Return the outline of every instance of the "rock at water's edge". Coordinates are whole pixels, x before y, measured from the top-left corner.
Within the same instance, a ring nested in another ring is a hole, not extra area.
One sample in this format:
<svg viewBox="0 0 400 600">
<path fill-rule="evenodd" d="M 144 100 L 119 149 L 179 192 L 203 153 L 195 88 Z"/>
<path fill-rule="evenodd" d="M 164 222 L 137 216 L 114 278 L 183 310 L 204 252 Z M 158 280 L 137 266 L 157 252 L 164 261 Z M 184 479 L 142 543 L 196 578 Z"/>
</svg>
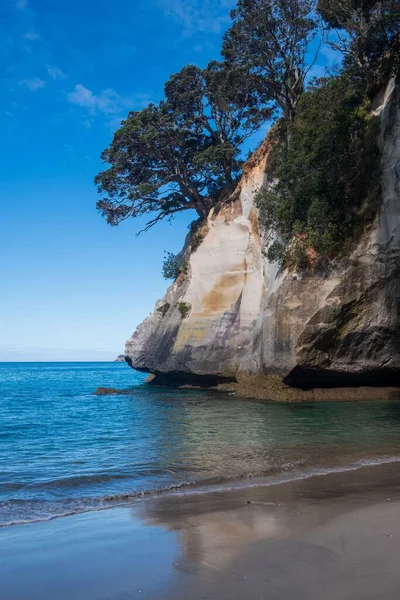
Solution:
<svg viewBox="0 0 400 600">
<path fill-rule="evenodd" d="M 122 354 L 120 355 L 116 358 L 114 362 L 126 362 L 126 358 L 124 354 Z"/>
<path fill-rule="evenodd" d="M 264 182 L 268 153 L 268 142 L 255 154 L 244 173 L 236 199 L 209 215 L 207 232 L 201 244 L 190 256 L 188 276 L 177 280 L 158 303 L 155 310 L 137 329 L 126 345 L 126 360 L 134 369 L 152 373 L 164 383 L 212 386 L 246 381 L 246 386 L 268 387 L 270 381 L 277 379 L 295 387 L 306 389 L 342 386 L 400 386 L 400 94 L 399 87 L 390 82 L 380 106 L 373 111 L 381 118 L 382 184 L 382 207 L 374 222 L 363 235 L 352 253 L 336 263 L 328 274 L 311 275 L 282 271 L 265 259 L 264 252 L 272 237 L 261 231 L 254 202 L 255 193 Z M 183 319 L 178 307 L 179 302 L 190 306 L 190 313 Z"/>
<path fill-rule="evenodd" d="M 128 389 L 126 390 L 120 390 L 113 388 L 109 388 L 99 387 L 95 390 L 94 394 L 99 396 L 108 395 L 128 395 L 133 393 L 133 391 Z"/>
</svg>

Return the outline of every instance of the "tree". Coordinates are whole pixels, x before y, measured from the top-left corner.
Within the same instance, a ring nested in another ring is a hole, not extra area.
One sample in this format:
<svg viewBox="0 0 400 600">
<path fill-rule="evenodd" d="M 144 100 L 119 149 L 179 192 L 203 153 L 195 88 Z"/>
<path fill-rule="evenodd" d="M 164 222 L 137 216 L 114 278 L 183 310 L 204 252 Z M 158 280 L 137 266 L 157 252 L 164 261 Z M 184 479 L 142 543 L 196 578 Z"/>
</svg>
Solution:
<svg viewBox="0 0 400 600">
<path fill-rule="evenodd" d="M 343 54 L 346 69 L 355 69 L 362 74 L 373 68 L 378 68 L 387 53 L 392 58 L 399 53 L 400 43 L 400 7 L 399 0 L 319 0 L 317 9 L 329 27 L 336 30 L 336 37 L 329 41 L 330 45 Z"/>
<path fill-rule="evenodd" d="M 258 130 L 261 124 L 272 115 L 272 111 L 263 107 L 254 78 L 241 68 L 212 60 L 204 71 L 193 65 L 186 66 L 178 73 L 172 76 L 165 86 L 165 94 L 169 105 L 185 125 L 200 131 L 209 137 L 212 143 L 202 157 L 211 162 L 221 164 L 224 172 L 225 184 L 233 184 L 233 176 L 239 172 L 241 165 L 237 160 L 237 151 L 245 140 Z"/>
<path fill-rule="evenodd" d="M 99 192 L 105 195 L 96 205 L 112 226 L 125 219 L 151 213 L 157 215 L 147 223 L 146 230 L 162 219 L 171 217 L 179 211 L 195 209 L 201 218 L 205 218 L 224 190 L 233 187 L 240 173 L 241 163 L 239 159 L 240 147 L 243 141 L 258 129 L 270 113 L 262 107 L 257 89 L 245 78 L 239 69 L 222 63 L 212 62 L 204 71 L 194 66 L 188 66 L 170 78 L 165 87 L 165 99 L 157 105 L 152 104 L 140 111 L 133 111 L 115 134 L 110 147 L 103 152 L 102 159 L 112 166 L 99 174 L 95 179 Z"/>
<path fill-rule="evenodd" d="M 313 14 L 314 0 L 239 0 L 237 8 L 231 12 L 232 25 L 225 35 L 223 46 L 223 56 L 232 64 L 239 65 L 256 80 L 265 101 L 273 102 L 283 111 L 283 115 L 292 121 L 298 101 L 304 90 L 305 77 L 311 66 L 306 64 L 306 55 L 311 41 L 316 33 L 316 22 Z"/>
</svg>

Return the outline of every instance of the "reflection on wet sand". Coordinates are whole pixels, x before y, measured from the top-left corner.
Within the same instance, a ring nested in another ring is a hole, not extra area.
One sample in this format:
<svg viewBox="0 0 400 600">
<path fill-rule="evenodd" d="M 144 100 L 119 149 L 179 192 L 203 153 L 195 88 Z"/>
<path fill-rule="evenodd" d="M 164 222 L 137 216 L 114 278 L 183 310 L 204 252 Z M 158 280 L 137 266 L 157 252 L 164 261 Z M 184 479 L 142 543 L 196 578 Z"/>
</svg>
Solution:
<svg viewBox="0 0 400 600">
<path fill-rule="evenodd" d="M 225 568 L 235 558 L 241 555 L 245 550 L 246 546 L 277 535 L 279 529 L 279 525 L 274 515 L 249 513 L 243 514 L 239 512 L 227 515 L 222 512 L 208 515 L 205 520 L 194 517 L 187 519 L 185 529 L 181 531 L 183 549 L 187 559 L 215 568 Z"/>
<path fill-rule="evenodd" d="M 268 487 L 257 487 L 213 493 L 177 494 L 139 501 L 127 507 L 72 516 L 48 522 L 0 529 L 0 599 L 11 600 L 125 600 L 131 598 L 146 600 L 343 600 L 353 599 L 372 600 L 399 600 L 400 579 L 398 565 L 400 553 L 400 464 L 394 464 L 305 479 Z"/>
<path fill-rule="evenodd" d="M 209 494 L 175 495 L 160 497 L 137 504 L 132 511 L 148 524 L 160 526 L 167 530 L 176 532 L 181 552 L 181 558 L 175 566 L 183 566 L 191 571 L 195 565 L 221 570 L 232 569 L 232 564 L 257 543 L 292 538 L 322 524 L 327 520 L 369 505 L 386 498 L 388 487 L 400 494 L 400 483 L 397 463 L 377 468 L 366 468 L 349 472 L 332 474 L 328 477 L 315 477 L 268 487 L 253 488 Z"/>
<path fill-rule="evenodd" d="M 257 510 L 256 507 L 246 508 L 182 516 L 165 521 L 161 510 L 152 515 L 146 514 L 146 522 L 155 525 L 161 525 L 171 531 L 178 531 L 178 539 L 181 545 L 182 557 L 192 562 L 216 569 L 223 569 L 228 568 L 230 563 L 246 551 L 246 547 L 265 539 L 277 537 L 282 533 L 278 515 L 274 514 L 273 509 L 264 511 Z"/>
</svg>

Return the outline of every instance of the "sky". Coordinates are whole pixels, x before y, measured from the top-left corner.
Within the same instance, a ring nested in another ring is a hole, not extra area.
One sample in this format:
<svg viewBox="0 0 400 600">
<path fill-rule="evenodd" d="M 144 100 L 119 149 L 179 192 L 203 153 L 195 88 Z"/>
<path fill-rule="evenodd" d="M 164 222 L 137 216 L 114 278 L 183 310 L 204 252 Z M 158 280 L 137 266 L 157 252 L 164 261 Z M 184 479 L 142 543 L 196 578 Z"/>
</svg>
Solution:
<svg viewBox="0 0 400 600">
<path fill-rule="evenodd" d="M 187 212 L 137 237 L 147 219 L 131 219 L 112 229 L 96 210 L 97 193 L 92 179 L 103 168 L 100 158 L 101 151 L 108 146 L 113 133 L 130 109 L 139 109 L 162 98 L 164 84 L 170 75 L 189 63 L 205 66 L 210 59 L 218 58 L 222 35 L 229 24 L 229 12 L 235 0 L 3 0 L 0 4 L 1 70 L 0 120 L 3 143 L 0 160 L 0 361 L 27 360 L 110 360 L 124 351 L 125 341 L 163 295 L 167 285 L 161 274 L 164 251 L 178 252 L 182 247 L 188 226 L 195 216 Z M 326 52 L 316 69 L 332 61 Z"/>
</svg>

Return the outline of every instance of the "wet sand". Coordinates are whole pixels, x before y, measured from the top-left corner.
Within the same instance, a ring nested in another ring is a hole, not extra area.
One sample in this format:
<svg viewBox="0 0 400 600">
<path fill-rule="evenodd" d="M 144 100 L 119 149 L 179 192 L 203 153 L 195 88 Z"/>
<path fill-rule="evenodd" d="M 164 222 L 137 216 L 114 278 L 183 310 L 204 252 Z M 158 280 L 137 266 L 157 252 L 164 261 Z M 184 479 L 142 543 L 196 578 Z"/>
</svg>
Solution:
<svg viewBox="0 0 400 600">
<path fill-rule="evenodd" d="M 268 487 L 256 487 L 210 494 L 174 495 L 136 502 L 130 506 L 0 529 L 0 598 L 10 600 L 120 600 L 128 598 L 187 600 L 398 600 L 400 587 L 400 463 L 316 477 Z"/>
</svg>

